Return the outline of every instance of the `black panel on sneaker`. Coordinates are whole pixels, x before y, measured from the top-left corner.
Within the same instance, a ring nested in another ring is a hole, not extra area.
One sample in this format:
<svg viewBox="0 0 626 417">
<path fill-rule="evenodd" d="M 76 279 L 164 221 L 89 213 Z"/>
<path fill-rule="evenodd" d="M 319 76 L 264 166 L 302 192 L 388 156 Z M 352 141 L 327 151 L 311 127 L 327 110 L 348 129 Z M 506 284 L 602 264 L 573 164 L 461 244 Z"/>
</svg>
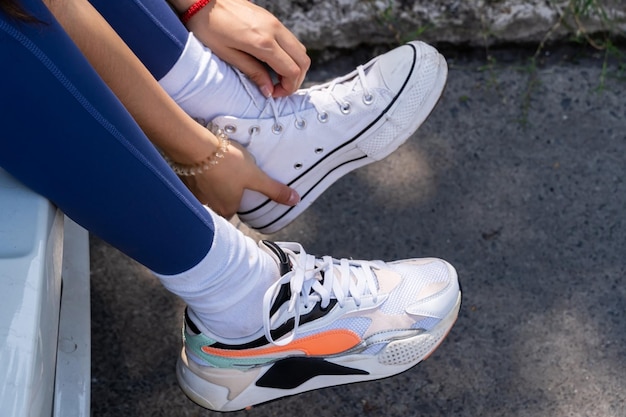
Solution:
<svg viewBox="0 0 626 417">
<path fill-rule="evenodd" d="M 262 377 L 257 380 L 256 385 L 260 387 L 276 388 L 281 389 L 293 389 L 298 387 L 313 378 L 320 376 L 343 375 L 368 375 L 368 372 L 363 370 L 340 365 L 332 363 L 320 358 L 288 358 L 276 362 Z"/>
</svg>

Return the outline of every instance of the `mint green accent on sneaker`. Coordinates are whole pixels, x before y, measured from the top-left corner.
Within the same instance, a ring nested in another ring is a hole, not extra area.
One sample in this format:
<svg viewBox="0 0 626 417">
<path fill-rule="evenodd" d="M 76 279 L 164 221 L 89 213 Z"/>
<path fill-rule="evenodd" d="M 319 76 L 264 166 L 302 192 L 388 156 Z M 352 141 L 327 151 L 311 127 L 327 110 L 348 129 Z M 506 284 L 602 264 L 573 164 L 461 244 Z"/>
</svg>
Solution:
<svg viewBox="0 0 626 417">
<path fill-rule="evenodd" d="M 250 358 L 241 358 L 231 357 L 229 358 L 221 357 L 205 353 L 201 347 L 213 345 L 216 341 L 202 334 L 194 335 L 184 332 L 183 335 L 183 340 L 187 350 L 199 359 L 205 362 L 205 366 L 212 366 L 217 368 L 230 369 L 244 369 L 262 365 L 275 361 L 277 358 L 260 358 L 256 357 Z"/>
<path fill-rule="evenodd" d="M 206 354 L 201 350 L 202 346 L 209 346 L 215 343 L 216 341 L 207 337 L 203 334 L 193 335 L 183 330 L 183 341 L 187 349 L 197 357 L 201 359 L 214 366 L 222 367 L 214 363 L 210 360 L 211 356 Z"/>
</svg>

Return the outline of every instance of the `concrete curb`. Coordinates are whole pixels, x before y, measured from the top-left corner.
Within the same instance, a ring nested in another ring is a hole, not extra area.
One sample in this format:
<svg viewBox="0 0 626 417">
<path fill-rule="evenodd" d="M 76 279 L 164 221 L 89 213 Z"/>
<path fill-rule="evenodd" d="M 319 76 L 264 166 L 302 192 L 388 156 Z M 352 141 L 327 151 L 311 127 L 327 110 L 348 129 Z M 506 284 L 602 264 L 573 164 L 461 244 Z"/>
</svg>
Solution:
<svg viewBox="0 0 626 417">
<path fill-rule="evenodd" d="M 626 5 L 619 0 L 596 0 L 590 3 L 579 0 L 442 0 L 435 1 L 415 0 L 334 0 L 326 1 L 258 0 L 257 4 L 266 8 L 276 15 L 311 50 L 322 50 L 330 47 L 351 48 L 363 44 L 369 45 L 399 43 L 418 38 L 434 44 L 445 43 L 480 47 L 510 43 L 538 43 L 544 41 L 563 41 L 579 36 L 608 33 L 614 38 L 623 38 L 626 34 Z"/>
</svg>

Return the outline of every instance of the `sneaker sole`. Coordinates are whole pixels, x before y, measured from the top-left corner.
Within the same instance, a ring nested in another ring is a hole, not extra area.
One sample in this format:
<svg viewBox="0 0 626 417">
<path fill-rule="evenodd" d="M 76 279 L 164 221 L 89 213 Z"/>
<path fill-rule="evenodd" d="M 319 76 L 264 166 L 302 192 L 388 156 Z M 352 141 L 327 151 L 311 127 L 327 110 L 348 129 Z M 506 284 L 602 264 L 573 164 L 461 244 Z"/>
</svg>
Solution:
<svg viewBox="0 0 626 417">
<path fill-rule="evenodd" d="M 291 207 L 278 204 L 270 200 L 252 210 L 238 213 L 240 219 L 250 227 L 264 234 L 272 234 L 285 227 L 303 212 L 328 188 L 339 179 L 353 170 L 383 159 L 400 147 L 420 126 L 430 114 L 438 102 L 444 89 L 447 79 L 448 67 L 443 55 L 437 54 L 439 71 L 432 89 L 409 125 L 395 135 L 394 139 L 380 151 L 372 156 L 365 156 L 358 146 L 368 142 L 375 143 L 379 139 L 386 141 L 390 133 L 384 126 L 387 122 L 388 117 L 398 110 L 400 104 L 397 99 L 379 116 L 378 120 L 358 136 L 347 142 L 325 158 L 309 171 L 287 185 L 300 192 L 301 201 L 295 206 Z M 404 92 L 402 90 L 397 97 Z"/>
<path fill-rule="evenodd" d="M 460 291 L 455 306 L 445 318 L 431 330 L 412 337 L 391 341 L 375 355 L 353 354 L 324 358 L 323 362 L 333 364 L 340 368 L 361 371 L 356 375 L 324 375 L 311 378 L 294 388 L 275 388 L 257 385 L 258 381 L 274 366 L 281 363 L 281 361 L 247 370 L 226 369 L 202 367 L 189 360 L 183 347 L 177 363 L 177 379 L 183 391 L 192 401 L 205 408 L 217 411 L 235 411 L 280 398 L 326 387 L 386 378 L 406 371 L 428 357 L 440 344 L 447 335 L 457 319 L 461 301 Z M 290 368 L 283 373 L 284 379 L 297 379 L 298 369 Z"/>
</svg>

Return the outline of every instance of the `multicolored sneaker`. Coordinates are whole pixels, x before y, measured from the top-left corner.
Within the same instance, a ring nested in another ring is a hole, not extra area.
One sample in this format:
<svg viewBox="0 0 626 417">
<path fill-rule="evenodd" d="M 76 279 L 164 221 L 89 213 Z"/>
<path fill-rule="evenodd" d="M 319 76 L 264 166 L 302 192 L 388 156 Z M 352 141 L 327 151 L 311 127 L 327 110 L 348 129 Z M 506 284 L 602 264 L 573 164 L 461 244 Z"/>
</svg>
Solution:
<svg viewBox="0 0 626 417">
<path fill-rule="evenodd" d="M 264 233 L 273 233 L 286 226 L 315 201 L 319 195 L 341 177 L 355 169 L 385 158 L 407 140 L 425 120 L 437 103 L 446 83 L 447 67 L 445 59 L 432 47 L 422 42 L 414 41 L 375 58 L 351 73 L 327 83 L 301 90 L 287 97 L 267 99 L 259 95 L 251 81 L 242 76 L 242 84 L 250 95 L 251 103 L 245 115 L 239 117 L 221 116 L 212 120 L 211 124 L 221 128 L 234 140 L 245 146 L 256 159 L 257 163 L 268 175 L 296 189 L 302 198 L 294 208 L 278 204 L 257 192 L 246 190 L 239 209 L 239 218 L 252 228 Z"/>
<path fill-rule="evenodd" d="M 258 245 L 272 255 L 281 268 L 282 278 L 266 292 L 264 300 L 264 328 L 252 337 L 239 340 L 225 340 L 214 335 L 197 323 L 191 310 L 186 313 L 183 332 L 184 346 L 177 364 L 177 376 L 182 389 L 193 401 L 206 408 L 221 411 L 234 411 L 282 397 L 330 386 L 383 378 L 405 371 L 429 356 L 446 336 L 457 318 L 461 297 L 456 271 L 448 262 L 433 258 L 415 259 L 394 262 L 339 260 L 328 257 L 317 258 L 307 254 L 298 243 L 274 243 L 263 241 Z"/>
</svg>

